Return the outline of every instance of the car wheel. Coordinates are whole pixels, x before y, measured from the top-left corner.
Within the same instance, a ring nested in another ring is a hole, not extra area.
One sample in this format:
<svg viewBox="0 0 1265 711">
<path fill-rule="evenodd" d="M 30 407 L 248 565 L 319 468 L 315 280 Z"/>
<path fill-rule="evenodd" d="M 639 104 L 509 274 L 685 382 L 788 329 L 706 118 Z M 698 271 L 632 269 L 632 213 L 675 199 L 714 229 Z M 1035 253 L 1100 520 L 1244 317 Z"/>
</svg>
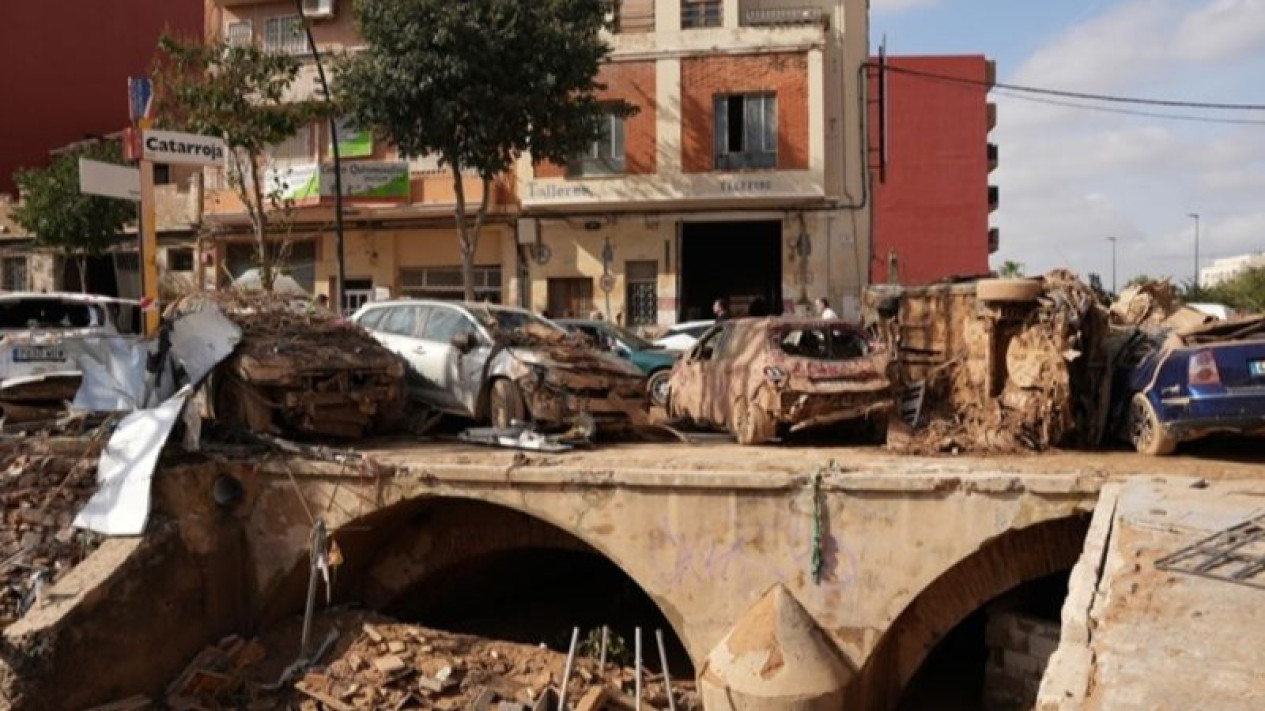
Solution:
<svg viewBox="0 0 1265 711">
<path fill-rule="evenodd" d="M 666 408 L 668 403 L 669 397 L 670 369 L 662 369 L 651 374 L 647 382 L 647 392 L 652 405 Z"/>
<path fill-rule="evenodd" d="M 503 379 L 493 381 L 489 397 L 489 417 L 491 425 L 496 428 L 510 428 L 515 421 L 524 421 L 526 416 L 526 408 L 521 394 L 517 386 L 513 382 Z"/>
<path fill-rule="evenodd" d="M 1132 444 L 1139 453 L 1152 456 L 1158 456 L 1170 454 L 1175 451 L 1177 443 L 1175 439 L 1166 434 L 1149 400 L 1140 392 L 1132 397 L 1129 414 L 1129 431 Z"/>
<path fill-rule="evenodd" d="M 734 403 L 734 434 L 740 444 L 745 445 L 753 445 L 765 442 L 772 438 L 776 431 L 776 424 L 767 412 L 746 398 L 739 398 Z"/>
</svg>

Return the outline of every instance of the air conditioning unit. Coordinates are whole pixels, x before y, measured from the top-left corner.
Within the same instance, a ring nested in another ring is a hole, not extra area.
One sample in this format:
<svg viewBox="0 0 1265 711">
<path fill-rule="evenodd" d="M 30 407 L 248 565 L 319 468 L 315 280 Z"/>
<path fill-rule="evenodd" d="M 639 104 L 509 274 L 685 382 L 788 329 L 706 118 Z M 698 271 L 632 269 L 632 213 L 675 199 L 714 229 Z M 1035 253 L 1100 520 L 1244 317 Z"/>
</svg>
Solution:
<svg viewBox="0 0 1265 711">
<path fill-rule="evenodd" d="M 335 15 L 335 0 L 303 0 L 302 4 L 303 10 L 303 14 L 307 17 L 314 19 L 331 18 Z"/>
</svg>

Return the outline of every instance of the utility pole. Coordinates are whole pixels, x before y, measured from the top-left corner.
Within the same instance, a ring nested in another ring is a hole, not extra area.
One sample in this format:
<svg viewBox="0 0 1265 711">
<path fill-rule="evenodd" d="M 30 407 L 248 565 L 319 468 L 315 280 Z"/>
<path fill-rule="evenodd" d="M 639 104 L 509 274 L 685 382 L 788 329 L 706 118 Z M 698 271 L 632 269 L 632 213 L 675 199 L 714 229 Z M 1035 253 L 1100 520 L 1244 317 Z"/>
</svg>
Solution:
<svg viewBox="0 0 1265 711">
<path fill-rule="evenodd" d="M 1193 218 L 1194 222 L 1194 286 L 1197 290 L 1200 286 L 1199 248 L 1200 217 L 1200 213 L 1188 213 L 1188 217 Z"/>
<path fill-rule="evenodd" d="M 1118 293 L 1117 288 L 1117 281 L 1116 276 L 1117 272 L 1116 265 L 1117 265 L 1116 258 L 1117 237 L 1111 236 L 1106 239 L 1111 242 L 1112 248 L 1112 291 L 1113 295 Z"/>
<path fill-rule="evenodd" d="M 345 264 L 343 215 L 343 196 L 341 174 L 341 159 L 338 141 L 337 118 L 331 110 L 328 121 L 330 136 L 334 178 L 334 189 L 336 276 L 335 294 L 331 294 L 330 301 L 335 313 L 341 314 L 344 308 Z M 304 28 L 308 46 L 315 64 L 326 104 L 332 107 L 332 97 L 317 47 L 303 7 L 303 0 L 293 0 Z"/>
</svg>

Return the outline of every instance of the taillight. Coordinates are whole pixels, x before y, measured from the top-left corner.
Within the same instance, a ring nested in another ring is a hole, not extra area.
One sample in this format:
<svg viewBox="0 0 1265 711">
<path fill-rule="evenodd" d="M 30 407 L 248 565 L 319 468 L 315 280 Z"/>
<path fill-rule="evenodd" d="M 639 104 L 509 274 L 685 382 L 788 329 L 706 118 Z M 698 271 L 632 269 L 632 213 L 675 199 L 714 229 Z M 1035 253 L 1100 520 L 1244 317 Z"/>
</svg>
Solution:
<svg viewBox="0 0 1265 711">
<path fill-rule="evenodd" d="M 1198 352 L 1190 359 L 1188 367 L 1188 386 L 1196 386 L 1221 385 L 1221 380 L 1214 355 L 1211 350 L 1203 350 Z"/>
</svg>

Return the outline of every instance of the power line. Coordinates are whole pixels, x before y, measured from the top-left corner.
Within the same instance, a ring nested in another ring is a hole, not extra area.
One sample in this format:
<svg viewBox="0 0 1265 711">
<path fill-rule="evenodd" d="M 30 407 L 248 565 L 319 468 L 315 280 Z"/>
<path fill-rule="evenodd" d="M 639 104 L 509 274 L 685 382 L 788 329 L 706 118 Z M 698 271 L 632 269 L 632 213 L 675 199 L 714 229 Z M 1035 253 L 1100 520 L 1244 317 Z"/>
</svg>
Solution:
<svg viewBox="0 0 1265 711">
<path fill-rule="evenodd" d="M 991 88 L 1006 89 L 1011 91 L 1104 102 L 1136 104 L 1180 108 L 1189 108 L 1232 111 L 1265 111 L 1265 104 L 1214 103 L 1156 99 L 1088 93 L 985 81 L 953 76 L 896 66 L 868 63 L 868 66 L 887 71 L 954 83 Z"/>
<path fill-rule="evenodd" d="M 1017 100 L 1115 114 L 1173 120 L 1220 124 L 1257 125 L 1265 125 L 1265 119 L 1239 119 L 1164 113 L 1095 105 L 1028 96 L 1002 89 L 997 91 L 998 95 Z"/>
</svg>

